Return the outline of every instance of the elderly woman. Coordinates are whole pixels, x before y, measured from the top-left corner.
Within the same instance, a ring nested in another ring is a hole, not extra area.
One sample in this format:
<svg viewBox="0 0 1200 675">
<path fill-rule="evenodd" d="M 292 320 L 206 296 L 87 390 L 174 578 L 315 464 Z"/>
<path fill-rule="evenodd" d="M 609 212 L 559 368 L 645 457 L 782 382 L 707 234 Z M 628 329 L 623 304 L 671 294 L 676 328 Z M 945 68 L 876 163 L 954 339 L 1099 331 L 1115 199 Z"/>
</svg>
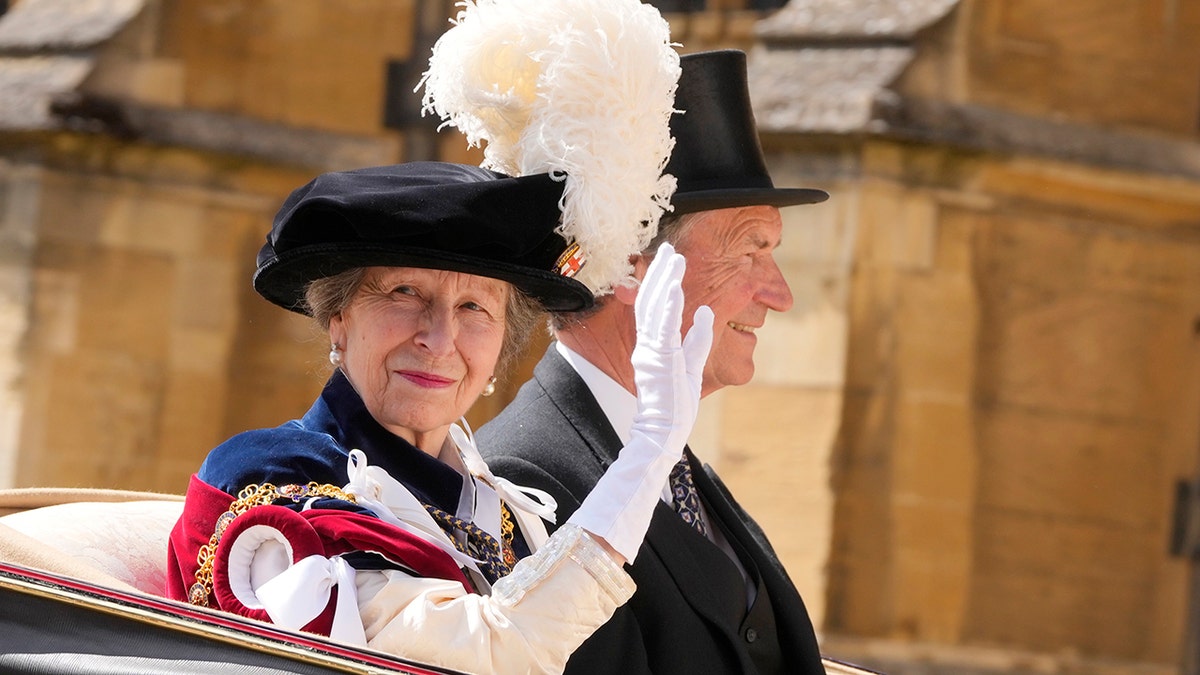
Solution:
<svg viewBox="0 0 1200 675">
<path fill-rule="evenodd" d="M 638 292 L 635 362 L 638 372 L 639 408 L 632 440 L 579 511 L 550 538 L 541 521 L 553 519 L 553 502 L 544 494 L 492 476 L 460 420 L 478 396 L 489 394 L 501 363 L 525 341 L 537 309 L 578 310 L 592 303 L 591 291 L 569 276 L 581 260 L 557 232 L 562 184 L 545 174 L 513 178 L 475 167 L 429 162 L 325 174 L 293 193 L 282 207 L 259 257 L 254 288 L 272 303 L 311 315 L 329 335 L 334 373 L 307 414 L 277 428 L 240 433 L 212 451 L 190 483 L 184 514 L 171 535 L 169 591 L 174 597 L 447 667 L 482 672 L 560 672 L 569 654 L 635 590 L 622 565 L 634 559 L 661 490 L 695 419 L 701 372 L 711 339 L 711 314 L 703 307 L 685 341 L 680 338 L 683 259 L 669 249 L 659 252 Z"/>
</svg>

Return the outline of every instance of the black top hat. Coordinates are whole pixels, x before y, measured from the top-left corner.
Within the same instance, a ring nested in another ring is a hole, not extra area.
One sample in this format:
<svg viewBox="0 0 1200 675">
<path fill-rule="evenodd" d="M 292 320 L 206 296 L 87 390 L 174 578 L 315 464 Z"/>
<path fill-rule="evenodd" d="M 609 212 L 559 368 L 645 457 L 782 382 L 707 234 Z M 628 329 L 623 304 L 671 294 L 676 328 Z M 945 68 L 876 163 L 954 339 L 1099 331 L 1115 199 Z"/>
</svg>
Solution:
<svg viewBox="0 0 1200 675">
<path fill-rule="evenodd" d="M 412 163 L 322 174 L 286 199 L 259 254 L 252 285 L 266 299 L 289 310 L 305 313 L 304 294 L 308 282 L 364 266 L 399 266 L 450 270 L 505 280 L 542 303 L 550 311 L 571 311 L 589 307 L 594 297 L 585 285 L 558 272 L 568 243 L 554 231 L 559 221 L 563 183 L 543 174 L 514 178 L 477 167 L 439 162 Z"/>
<path fill-rule="evenodd" d="M 718 50 L 683 55 L 680 60 L 682 70 L 676 94 L 675 108 L 681 112 L 672 116 L 670 126 L 675 145 L 665 172 L 676 177 L 678 186 L 671 201 L 675 214 L 752 205 L 786 206 L 822 202 L 829 197 L 823 190 L 807 188 L 776 188 L 768 174 L 750 102 L 745 53 L 738 50 Z"/>
</svg>

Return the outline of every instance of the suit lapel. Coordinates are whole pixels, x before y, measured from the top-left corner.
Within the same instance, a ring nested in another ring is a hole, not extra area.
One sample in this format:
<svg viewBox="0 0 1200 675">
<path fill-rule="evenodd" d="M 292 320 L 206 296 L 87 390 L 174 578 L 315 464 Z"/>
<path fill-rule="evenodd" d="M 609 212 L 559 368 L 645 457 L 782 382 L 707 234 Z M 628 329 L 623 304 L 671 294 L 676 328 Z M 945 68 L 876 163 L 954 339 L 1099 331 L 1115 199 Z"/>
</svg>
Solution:
<svg viewBox="0 0 1200 675">
<path fill-rule="evenodd" d="M 619 436 L 609 423 L 606 416 L 590 390 L 574 370 L 551 344 L 535 368 L 534 377 L 546 394 L 548 399 L 568 421 L 588 447 L 597 464 L 595 476 L 597 480 L 615 459 L 622 446 Z"/>
<path fill-rule="evenodd" d="M 638 567 L 648 563 L 643 558 L 648 554 L 658 559 L 678 587 L 680 594 L 696 612 L 717 625 L 735 632 L 744 614 L 745 592 L 740 573 L 723 551 L 694 531 L 666 503 L 658 503 L 637 562 Z M 571 366 L 551 347 L 535 369 L 534 375 L 551 402 L 578 432 L 596 461 L 594 479 L 598 479 L 617 456 L 622 445 L 592 393 Z"/>
<path fill-rule="evenodd" d="M 658 559 L 679 590 L 680 595 L 697 613 L 712 623 L 734 633 L 745 614 L 745 591 L 741 575 L 725 553 L 685 523 L 669 505 L 661 503 L 656 506 L 646 538 L 639 556 L 638 565 L 646 564 L 641 559 L 649 554 Z"/>
<path fill-rule="evenodd" d="M 747 562 L 753 565 L 772 592 L 780 581 L 791 585 L 765 535 L 733 499 L 731 495 L 709 466 L 705 465 L 703 470 L 694 472 L 693 478 L 706 506 L 721 522 L 724 531 L 735 547 L 751 558 Z"/>
</svg>

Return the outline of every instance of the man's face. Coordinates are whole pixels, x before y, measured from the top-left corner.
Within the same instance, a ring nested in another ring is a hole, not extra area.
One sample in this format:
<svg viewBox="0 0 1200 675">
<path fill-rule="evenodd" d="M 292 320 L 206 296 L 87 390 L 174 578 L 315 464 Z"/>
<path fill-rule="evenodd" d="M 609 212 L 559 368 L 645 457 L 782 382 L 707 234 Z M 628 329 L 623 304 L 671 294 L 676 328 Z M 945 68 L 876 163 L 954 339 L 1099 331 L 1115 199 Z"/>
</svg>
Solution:
<svg viewBox="0 0 1200 675">
<path fill-rule="evenodd" d="M 782 222 L 778 209 L 770 206 L 752 206 L 709 211 L 698 214 L 676 243 L 676 249 L 688 260 L 682 285 L 685 296 L 684 330 L 689 329 L 695 309 L 702 305 L 709 305 L 715 314 L 713 344 L 704 373 L 703 396 L 724 386 L 741 385 L 750 381 L 754 372 L 753 354 L 757 339 L 754 332 L 764 324 L 768 310 L 785 311 L 792 306 L 793 296 L 772 254 L 781 241 Z"/>
</svg>

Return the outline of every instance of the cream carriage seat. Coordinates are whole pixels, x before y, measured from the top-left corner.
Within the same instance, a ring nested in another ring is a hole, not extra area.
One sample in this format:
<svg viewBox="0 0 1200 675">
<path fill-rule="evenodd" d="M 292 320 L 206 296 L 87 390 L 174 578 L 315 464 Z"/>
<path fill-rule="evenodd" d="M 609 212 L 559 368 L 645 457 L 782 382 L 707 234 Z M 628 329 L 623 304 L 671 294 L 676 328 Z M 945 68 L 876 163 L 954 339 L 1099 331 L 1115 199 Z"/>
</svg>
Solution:
<svg viewBox="0 0 1200 675">
<path fill-rule="evenodd" d="M 168 536 L 183 510 L 184 496 L 118 490 L 32 488 L 0 490 L 0 518 L 0 560 L 60 574 L 123 590 L 135 590 L 159 596 L 165 595 Z"/>
</svg>

